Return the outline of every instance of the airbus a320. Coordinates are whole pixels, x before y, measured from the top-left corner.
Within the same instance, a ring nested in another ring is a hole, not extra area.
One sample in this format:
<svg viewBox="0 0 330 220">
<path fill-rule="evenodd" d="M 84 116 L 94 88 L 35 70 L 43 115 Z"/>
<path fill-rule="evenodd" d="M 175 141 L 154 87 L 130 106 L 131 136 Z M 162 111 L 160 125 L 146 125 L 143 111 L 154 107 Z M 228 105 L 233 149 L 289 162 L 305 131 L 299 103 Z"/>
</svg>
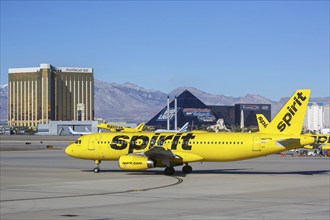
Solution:
<svg viewBox="0 0 330 220">
<path fill-rule="evenodd" d="M 78 138 L 76 142 L 68 146 L 65 151 L 67 155 L 76 158 L 95 161 L 96 165 L 93 172 L 97 173 L 100 172 L 100 166 L 101 161 L 110 161 L 114 160 L 118 161 L 120 168 L 124 170 L 144 170 L 157 167 L 164 167 L 164 173 L 167 175 L 173 175 L 175 171 L 174 167 L 182 166 L 183 173 L 192 173 L 192 168 L 189 164 L 193 162 L 216 162 L 235 161 L 255 158 L 297 148 L 314 143 L 314 138 L 306 135 L 301 135 L 301 132 L 308 101 L 310 96 L 310 90 L 302 89 L 304 90 L 297 90 L 266 128 L 259 132 L 253 133 L 229 133 L 194 132 L 156 133 L 149 132 L 115 133 L 97 133 L 83 136 Z"/>
</svg>

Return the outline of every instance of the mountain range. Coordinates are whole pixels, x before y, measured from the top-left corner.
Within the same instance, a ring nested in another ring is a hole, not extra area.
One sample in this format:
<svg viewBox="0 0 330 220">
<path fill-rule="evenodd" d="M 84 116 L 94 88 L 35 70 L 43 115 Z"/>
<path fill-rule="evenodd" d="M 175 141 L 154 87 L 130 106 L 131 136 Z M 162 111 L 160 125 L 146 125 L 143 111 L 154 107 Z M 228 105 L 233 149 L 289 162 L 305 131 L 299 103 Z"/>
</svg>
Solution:
<svg viewBox="0 0 330 220">
<path fill-rule="evenodd" d="M 95 94 L 94 92 L 95 103 L 94 110 L 96 118 L 102 118 L 108 121 L 146 122 L 166 106 L 166 100 L 168 95 L 173 99 L 185 90 L 188 90 L 207 105 L 233 105 L 239 103 L 271 104 L 272 108 L 272 116 L 275 116 L 278 111 L 285 103 L 288 99 L 288 97 L 281 98 L 279 101 L 274 101 L 258 95 L 248 94 L 243 97 L 235 97 L 210 94 L 192 87 L 180 87 L 172 91 L 168 94 L 158 90 L 152 90 L 144 88 L 135 84 L 129 83 L 120 84 L 103 82 L 104 81 L 95 80 L 94 84 Z M 8 85 L 0 85 L 0 119 L 2 120 L 7 118 L 7 97 Z M 329 104 L 330 97 L 326 97 L 322 98 L 311 98 L 309 102 L 319 102 Z"/>
</svg>

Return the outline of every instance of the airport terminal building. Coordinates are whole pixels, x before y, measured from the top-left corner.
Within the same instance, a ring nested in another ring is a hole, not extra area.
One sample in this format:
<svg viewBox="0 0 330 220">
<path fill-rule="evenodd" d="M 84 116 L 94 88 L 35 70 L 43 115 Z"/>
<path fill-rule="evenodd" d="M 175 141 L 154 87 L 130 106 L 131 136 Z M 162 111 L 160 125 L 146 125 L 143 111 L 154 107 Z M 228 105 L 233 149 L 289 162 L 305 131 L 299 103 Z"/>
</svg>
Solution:
<svg viewBox="0 0 330 220">
<path fill-rule="evenodd" d="M 89 121 L 94 119 L 94 80 L 92 68 L 60 67 L 55 67 L 49 64 L 41 64 L 40 67 L 24 68 L 9 68 L 8 73 L 8 125 L 13 126 L 31 126 L 35 127 L 39 124 L 47 124 L 51 121 Z"/>
</svg>

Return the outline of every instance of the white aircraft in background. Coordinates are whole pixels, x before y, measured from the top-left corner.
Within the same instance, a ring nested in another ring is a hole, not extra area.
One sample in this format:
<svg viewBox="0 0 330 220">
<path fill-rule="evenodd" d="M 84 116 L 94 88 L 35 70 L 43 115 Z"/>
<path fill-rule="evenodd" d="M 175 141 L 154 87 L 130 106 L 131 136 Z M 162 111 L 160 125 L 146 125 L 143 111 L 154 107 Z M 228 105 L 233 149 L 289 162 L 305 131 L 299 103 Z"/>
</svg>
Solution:
<svg viewBox="0 0 330 220">
<path fill-rule="evenodd" d="M 185 123 L 179 130 L 173 130 L 159 129 L 155 131 L 155 133 L 164 132 L 179 132 L 177 133 L 187 132 L 188 130 L 188 128 L 189 122 Z"/>
<path fill-rule="evenodd" d="M 93 133 L 91 132 L 85 127 L 86 132 L 85 130 L 85 132 L 80 132 L 74 131 L 69 125 L 69 130 L 71 134 L 76 135 L 84 135 Z"/>
</svg>

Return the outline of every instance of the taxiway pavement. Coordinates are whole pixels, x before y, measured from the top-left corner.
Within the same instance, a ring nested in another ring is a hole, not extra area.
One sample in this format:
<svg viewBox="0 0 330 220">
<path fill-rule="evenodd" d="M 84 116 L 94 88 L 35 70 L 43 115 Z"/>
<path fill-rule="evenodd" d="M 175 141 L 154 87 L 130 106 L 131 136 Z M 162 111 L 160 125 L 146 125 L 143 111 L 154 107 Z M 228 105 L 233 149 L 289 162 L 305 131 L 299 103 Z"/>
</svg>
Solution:
<svg viewBox="0 0 330 220">
<path fill-rule="evenodd" d="M 43 148 L 21 151 L 17 150 L 13 151 L 2 150 L 0 163 L 1 167 L 0 179 L 1 187 L 0 191 L 1 219 L 329 219 L 330 193 L 330 158 L 311 157 L 313 158 L 283 157 L 276 155 L 249 160 L 225 163 L 192 163 L 193 173 L 185 176 L 179 169 L 173 177 L 163 175 L 163 169 L 155 169 L 138 172 L 129 172 L 120 170 L 116 162 L 102 161 L 101 166 L 102 172 L 96 174 L 92 172 L 94 165 L 93 161 L 87 161 L 71 158 L 65 155 L 63 146 L 48 149 Z M 0 140 L 2 149 L 4 142 Z"/>
</svg>

